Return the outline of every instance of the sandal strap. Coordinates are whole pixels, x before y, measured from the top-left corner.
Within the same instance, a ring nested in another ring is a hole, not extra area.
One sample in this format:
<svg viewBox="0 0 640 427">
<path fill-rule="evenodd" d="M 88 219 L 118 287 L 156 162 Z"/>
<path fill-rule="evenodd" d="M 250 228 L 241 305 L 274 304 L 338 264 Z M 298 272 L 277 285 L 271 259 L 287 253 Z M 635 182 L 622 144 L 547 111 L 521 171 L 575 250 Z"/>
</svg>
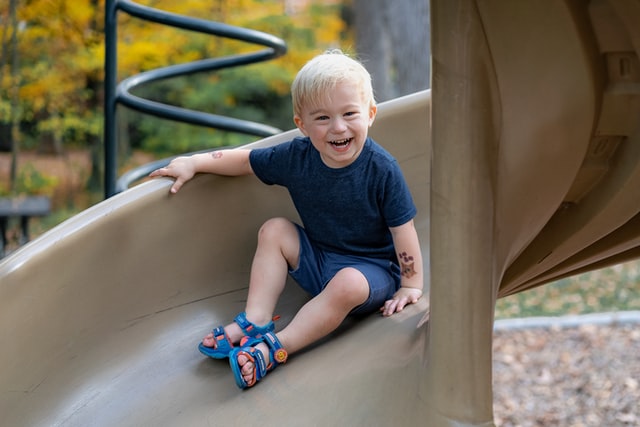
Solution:
<svg viewBox="0 0 640 427">
<path fill-rule="evenodd" d="M 234 367 L 234 374 L 236 378 L 237 385 L 242 388 L 250 387 L 254 385 L 263 378 L 264 378 L 269 371 L 272 370 L 272 363 L 267 365 L 263 352 L 255 347 L 259 343 L 263 342 L 263 338 L 257 338 L 245 337 L 241 342 L 241 346 L 234 349 L 234 350 L 230 356 L 230 362 L 233 369 Z M 237 356 L 240 354 L 244 354 L 250 361 L 254 363 L 254 367 L 253 380 L 248 383 L 242 378 L 241 370 L 237 364 Z"/>
<path fill-rule="evenodd" d="M 225 327 L 219 326 L 212 330 L 213 335 L 216 341 L 219 341 L 226 338 L 226 334 L 224 328 Z"/>
<path fill-rule="evenodd" d="M 259 350 L 253 347 L 253 351 L 250 352 L 251 356 L 253 356 L 255 366 L 254 370 L 256 377 L 256 381 L 259 381 L 266 376 L 267 373 L 272 369 L 271 364 L 267 365 L 264 354 Z M 254 346 L 262 340 L 256 340 L 249 344 L 250 346 Z"/>
<path fill-rule="evenodd" d="M 202 342 L 198 346 L 199 351 L 205 355 L 217 359 L 222 359 L 227 358 L 235 346 L 234 345 L 225 331 L 223 326 L 219 326 L 211 330 L 215 341 L 215 347 L 210 347 L 204 346 Z M 246 317 L 245 311 L 236 316 L 234 320 L 240 327 L 245 337 L 256 339 L 261 339 L 267 333 L 272 332 L 275 328 L 274 321 L 280 318 L 276 315 L 271 322 L 263 326 L 258 326 L 249 321 Z"/>
<path fill-rule="evenodd" d="M 230 341 L 227 334 L 224 331 L 224 327 L 216 327 L 212 332 L 215 343 L 215 347 L 210 347 L 206 346 L 201 342 L 198 346 L 199 351 L 203 354 L 209 357 L 216 359 L 223 359 L 227 357 L 234 347 Z"/>
<path fill-rule="evenodd" d="M 241 388 L 246 388 L 251 387 L 266 376 L 266 374 L 274 369 L 279 365 L 286 362 L 288 354 L 277 337 L 274 333 L 269 332 L 260 338 L 254 338 L 246 336 L 241 340 L 240 347 L 235 348 L 230 355 L 230 363 L 236 380 L 236 384 Z M 237 359 L 239 354 L 243 354 L 251 360 L 254 364 L 253 379 L 248 382 L 243 378 Z M 255 347 L 262 342 L 266 343 L 269 349 L 270 363 L 267 364 L 265 356 L 263 352 Z"/>
<path fill-rule="evenodd" d="M 246 317 L 246 312 L 241 312 L 236 316 L 234 320 L 240 327 L 245 335 L 251 337 L 256 338 L 260 338 L 267 333 L 271 332 L 275 329 L 275 325 L 273 320 L 277 320 L 280 316 L 275 316 L 272 321 L 267 324 L 263 326 L 259 326 L 249 321 Z"/>
<path fill-rule="evenodd" d="M 277 337 L 274 333 L 269 332 L 264 335 L 263 340 L 268 346 L 270 350 L 270 355 L 271 363 L 269 367 L 271 369 L 278 365 L 287 362 L 288 354 Z"/>
</svg>

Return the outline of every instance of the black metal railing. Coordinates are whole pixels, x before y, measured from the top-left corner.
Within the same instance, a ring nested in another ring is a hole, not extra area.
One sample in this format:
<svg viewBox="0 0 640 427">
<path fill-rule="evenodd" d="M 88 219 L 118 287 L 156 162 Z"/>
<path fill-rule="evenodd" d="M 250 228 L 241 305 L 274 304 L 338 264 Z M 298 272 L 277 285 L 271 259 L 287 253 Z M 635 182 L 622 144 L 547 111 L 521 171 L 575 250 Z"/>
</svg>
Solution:
<svg viewBox="0 0 640 427">
<path fill-rule="evenodd" d="M 116 106 L 120 104 L 144 113 L 176 121 L 256 136 L 268 136 L 281 132 L 281 130 L 267 125 L 188 109 L 144 99 L 132 94 L 133 89 L 149 82 L 180 76 L 251 64 L 279 57 L 286 53 L 286 45 L 284 41 L 274 36 L 261 32 L 201 19 L 188 17 L 140 5 L 130 0 L 107 0 L 105 19 L 105 97 L 104 105 L 105 197 L 107 198 L 126 188 L 129 182 L 140 178 L 150 171 L 167 163 L 170 159 L 161 160 L 140 168 L 137 172 L 129 173 L 117 180 Z M 233 39 L 266 47 L 254 52 L 224 57 L 206 59 L 183 64 L 169 66 L 141 73 L 128 78 L 117 84 L 117 14 L 119 10 L 135 17 L 164 25 L 196 32 Z"/>
</svg>

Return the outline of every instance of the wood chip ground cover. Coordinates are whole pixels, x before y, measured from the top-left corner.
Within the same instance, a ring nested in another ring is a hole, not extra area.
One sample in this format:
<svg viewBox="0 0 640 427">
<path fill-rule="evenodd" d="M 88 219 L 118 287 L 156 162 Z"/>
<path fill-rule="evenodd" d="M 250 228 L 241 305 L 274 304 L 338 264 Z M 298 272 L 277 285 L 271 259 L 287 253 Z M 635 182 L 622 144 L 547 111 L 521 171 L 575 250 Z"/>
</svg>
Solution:
<svg viewBox="0 0 640 427">
<path fill-rule="evenodd" d="M 493 380 L 494 388 L 494 418 L 496 426 L 573 426 L 577 427 L 586 426 L 610 427 L 623 426 L 640 426 L 640 324 L 614 325 L 605 326 L 587 325 L 570 328 L 559 327 L 503 330 L 494 332 Z"/>
</svg>

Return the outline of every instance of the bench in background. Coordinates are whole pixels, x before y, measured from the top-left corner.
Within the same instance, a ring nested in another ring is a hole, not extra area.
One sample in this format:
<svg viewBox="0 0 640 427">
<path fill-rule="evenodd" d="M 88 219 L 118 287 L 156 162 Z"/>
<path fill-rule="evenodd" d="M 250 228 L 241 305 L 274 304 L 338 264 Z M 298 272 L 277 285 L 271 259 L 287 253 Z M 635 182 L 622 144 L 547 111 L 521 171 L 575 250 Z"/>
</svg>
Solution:
<svg viewBox="0 0 640 427">
<path fill-rule="evenodd" d="M 45 196 L 23 196 L 25 197 L 0 198 L 0 258 L 5 255 L 5 249 L 8 243 L 7 232 L 10 218 L 20 218 L 20 227 L 21 231 L 18 244 L 23 245 L 29 241 L 29 221 L 31 217 L 41 217 L 49 214 L 51 206 L 50 198 Z"/>
</svg>

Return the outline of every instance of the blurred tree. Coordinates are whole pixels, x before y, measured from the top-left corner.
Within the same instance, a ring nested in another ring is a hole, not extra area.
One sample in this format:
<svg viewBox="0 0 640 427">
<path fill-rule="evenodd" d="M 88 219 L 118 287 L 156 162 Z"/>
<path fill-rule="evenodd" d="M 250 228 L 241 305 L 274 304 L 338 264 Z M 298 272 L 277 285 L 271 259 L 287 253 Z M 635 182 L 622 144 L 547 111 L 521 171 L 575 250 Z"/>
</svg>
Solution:
<svg viewBox="0 0 640 427">
<path fill-rule="evenodd" d="M 428 88 L 430 83 L 430 49 L 429 0 L 398 0 L 393 2 L 382 0 L 352 0 L 351 19 L 354 29 L 358 54 L 372 75 L 377 101 L 382 101 Z"/>
<path fill-rule="evenodd" d="M 60 154 L 63 150 L 63 143 L 67 141 L 97 146 L 101 129 L 100 96 L 103 49 L 101 29 L 98 25 L 101 20 L 102 7 L 97 0 L 21 0 L 13 0 L 8 4 L 0 3 L 0 16 L 5 17 L 12 6 L 16 5 L 16 23 L 13 34 L 17 36 L 11 56 L 4 56 L 1 65 L 0 100 L 11 100 L 17 98 L 7 110 L 5 101 L 0 101 L 0 128 L 8 122 L 13 123 L 13 131 L 10 136 L 13 153 L 17 152 L 18 142 L 26 147 Z M 11 78 L 7 70 L 18 69 L 17 75 Z"/>
<path fill-rule="evenodd" d="M 11 158 L 9 182 L 9 191 L 13 192 L 16 186 L 17 168 L 17 160 L 19 148 L 18 132 L 17 129 L 19 120 L 18 97 L 18 65 L 17 33 L 19 29 L 17 18 L 17 0 L 10 0 L 8 15 L 8 19 L 4 20 L 2 40 L 2 47 L 0 63 L 4 66 L 7 62 L 7 58 L 11 57 L 11 65 L 9 75 L 10 89 L 8 94 L 10 98 L 8 102 L 4 102 L 5 105 L 0 105 L 0 111 L 6 111 L 8 108 L 8 119 L 10 132 L 8 134 L 9 145 L 11 148 Z M 4 73 L 0 73 L 0 79 L 3 77 Z"/>
<path fill-rule="evenodd" d="M 23 148 L 59 153 L 69 146 L 92 147 L 94 166 L 91 182 L 96 186 L 101 175 L 102 97 L 104 50 L 104 0 L 0 0 L 1 43 L 0 72 L 0 136 L 5 135 L 15 113 Z M 313 55 L 349 39 L 341 15 L 341 5 L 335 1 L 300 2 L 302 7 L 290 8 L 291 1 L 277 0 L 138 0 L 139 3 L 186 15 L 263 31 L 283 38 L 289 44 L 289 54 L 278 60 L 238 69 L 163 82 L 141 89 L 150 97 L 187 107 L 259 121 L 285 128 L 292 127 L 288 86 L 299 67 Z M 240 42 L 220 39 L 145 22 L 119 13 L 118 71 L 120 79 L 153 68 L 205 58 L 238 53 L 258 49 Z M 135 146 L 173 153 L 231 142 L 245 141 L 243 137 L 191 126 L 162 122 L 152 117 L 142 116 L 122 108 L 120 114 L 128 119 L 120 134 L 127 135 Z M 15 9 L 17 26 L 12 26 L 10 18 L 11 6 Z M 11 50 L 11 34 L 16 34 L 16 49 Z M 11 107 L 12 92 L 17 94 L 17 106 Z M 12 79 L 10 70 L 13 65 L 17 71 Z M 15 52 L 20 62 L 8 53 Z"/>
<path fill-rule="evenodd" d="M 288 52 L 284 57 L 268 62 L 197 76 L 192 76 L 155 83 L 139 90 L 137 94 L 157 101 L 268 124 L 284 129 L 293 128 L 289 88 L 295 73 L 310 57 L 328 48 L 351 43 L 342 16 L 341 2 L 300 2 L 300 7 L 292 9 L 287 7 L 288 1 L 257 1 L 239 0 L 208 2 L 194 0 L 178 3 L 160 0 L 154 3 L 155 7 L 189 16 L 196 16 L 237 26 L 262 31 L 282 38 L 288 43 Z M 168 155 L 208 147 L 250 142 L 254 137 L 172 123 L 126 111 L 125 116 L 132 145 Z M 121 33 L 129 34 L 130 26 L 152 28 L 154 41 L 168 36 L 173 42 L 171 46 L 181 50 L 157 63 L 153 66 L 172 64 L 187 60 L 230 55 L 256 50 L 262 48 L 236 41 L 210 37 L 128 20 L 121 28 Z M 134 46 L 124 45 L 119 51 L 120 61 L 137 58 L 125 52 Z M 150 43 L 149 53 L 157 52 L 158 47 Z M 136 39 L 136 46 L 141 47 L 141 39 Z"/>
<path fill-rule="evenodd" d="M 100 116 L 95 109 L 97 93 L 93 81 L 101 81 L 103 49 L 101 30 L 97 24 L 101 19 L 102 9 L 96 0 L 31 0 L 19 2 L 18 17 L 25 29 L 19 33 L 20 71 L 19 92 L 22 110 L 22 120 L 35 123 L 41 137 L 37 141 L 38 148 L 49 151 L 60 152 L 67 133 L 72 133 L 75 139 L 83 140 L 88 135 L 98 135 L 100 130 Z M 2 85 L 3 90 L 8 86 Z"/>
</svg>

